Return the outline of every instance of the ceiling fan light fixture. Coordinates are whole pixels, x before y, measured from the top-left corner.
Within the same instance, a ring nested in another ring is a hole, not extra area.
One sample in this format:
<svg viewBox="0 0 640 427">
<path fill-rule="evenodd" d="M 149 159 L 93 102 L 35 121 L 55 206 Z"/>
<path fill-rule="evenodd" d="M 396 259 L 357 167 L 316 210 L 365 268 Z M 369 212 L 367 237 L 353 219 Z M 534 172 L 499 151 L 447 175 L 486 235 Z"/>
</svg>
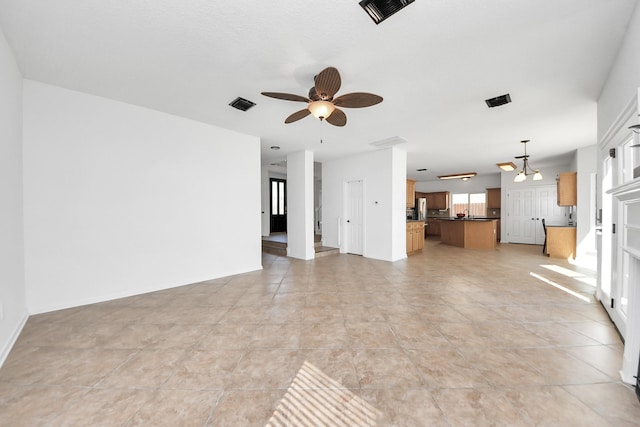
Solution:
<svg viewBox="0 0 640 427">
<path fill-rule="evenodd" d="M 496 165 L 503 171 L 508 172 L 516 170 L 516 165 L 512 162 L 505 162 L 501 163 L 497 163 Z"/>
<path fill-rule="evenodd" d="M 466 181 L 470 178 L 474 177 L 478 174 L 475 172 L 467 172 L 469 173 L 465 173 L 446 175 L 439 176 L 437 177 L 441 180 L 456 179 L 462 179 Z"/>
<path fill-rule="evenodd" d="M 332 114 L 335 109 L 335 105 L 329 101 L 325 101 L 319 100 L 321 101 L 314 101 L 309 103 L 308 108 L 312 115 L 317 118 L 321 120 L 328 118 Z"/>
</svg>

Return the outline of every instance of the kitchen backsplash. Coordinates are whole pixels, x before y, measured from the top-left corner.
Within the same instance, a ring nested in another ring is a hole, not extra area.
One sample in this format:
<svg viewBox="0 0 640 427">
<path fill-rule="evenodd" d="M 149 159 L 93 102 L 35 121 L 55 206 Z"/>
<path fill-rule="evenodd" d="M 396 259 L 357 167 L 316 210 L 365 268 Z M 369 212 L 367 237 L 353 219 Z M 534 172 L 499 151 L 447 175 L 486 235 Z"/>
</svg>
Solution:
<svg viewBox="0 0 640 427">
<path fill-rule="evenodd" d="M 444 210 L 432 209 L 428 209 L 427 212 L 427 216 L 430 217 L 450 217 L 449 209 Z"/>
<path fill-rule="evenodd" d="M 429 209 L 427 212 L 427 217 L 436 218 L 447 218 L 451 217 L 450 211 L 449 209 L 445 210 Z M 488 209 L 486 215 L 487 218 L 495 218 L 500 219 L 500 208 L 496 209 Z"/>
<path fill-rule="evenodd" d="M 500 210 L 499 208 L 497 208 L 492 209 L 487 209 L 487 212 L 486 217 L 489 218 L 500 218 Z"/>
</svg>

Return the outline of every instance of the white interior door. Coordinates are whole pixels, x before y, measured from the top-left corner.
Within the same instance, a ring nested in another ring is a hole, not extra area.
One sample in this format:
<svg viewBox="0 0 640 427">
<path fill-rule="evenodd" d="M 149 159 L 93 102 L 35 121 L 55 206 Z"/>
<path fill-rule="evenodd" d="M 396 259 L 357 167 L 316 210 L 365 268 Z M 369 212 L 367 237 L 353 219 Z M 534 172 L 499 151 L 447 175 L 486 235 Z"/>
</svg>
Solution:
<svg viewBox="0 0 640 427">
<path fill-rule="evenodd" d="M 536 237 L 533 218 L 535 218 L 535 188 L 526 188 L 507 191 L 507 234 L 509 242 L 515 243 L 536 244 Z"/>
<path fill-rule="evenodd" d="M 359 255 L 363 255 L 363 181 L 361 180 L 347 182 L 346 207 L 346 252 Z"/>
<path fill-rule="evenodd" d="M 509 190 L 507 194 L 508 207 L 507 214 L 507 225 L 508 241 L 512 243 L 536 244 L 543 245 L 545 238 L 544 230 L 541 219 L 545 219 L 547 225 L 566 225 L 568 220 L 566 207 L 557 206 L 557 186 L 551 185 L 544 186 L 530 187 L 521 189 Z"/>
<path fill-rule="evenodd" d="M 543 244 L 545 239 L 544 230 L 541 223 L 541 219 L 545 219 L 546 225 L 568 225 L 568 207 L 558 206 L 557 201 L 557 186 L 549 185 L 536 188 L 536 201 L 537 209 L 535 219 L 536 217 L 536 223 L 535 227 L 536 231 L 536 244 Z"/>
</svg>

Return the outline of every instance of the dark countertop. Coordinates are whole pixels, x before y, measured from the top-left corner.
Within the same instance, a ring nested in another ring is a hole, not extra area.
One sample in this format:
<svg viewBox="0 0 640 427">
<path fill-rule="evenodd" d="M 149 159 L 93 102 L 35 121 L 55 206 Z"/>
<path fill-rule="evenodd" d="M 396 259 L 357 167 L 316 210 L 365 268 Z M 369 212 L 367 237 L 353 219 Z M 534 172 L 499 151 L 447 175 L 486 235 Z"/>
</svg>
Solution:
<svg viewBox="0 0 640 427">
<path fill-rule="evenodd" d="M 424 220 L 417 220 L 407 219 L 406 221 L 407 223 L 412 222 L 420 222 L 424 223 L 426 221 Z"/>
</svg>

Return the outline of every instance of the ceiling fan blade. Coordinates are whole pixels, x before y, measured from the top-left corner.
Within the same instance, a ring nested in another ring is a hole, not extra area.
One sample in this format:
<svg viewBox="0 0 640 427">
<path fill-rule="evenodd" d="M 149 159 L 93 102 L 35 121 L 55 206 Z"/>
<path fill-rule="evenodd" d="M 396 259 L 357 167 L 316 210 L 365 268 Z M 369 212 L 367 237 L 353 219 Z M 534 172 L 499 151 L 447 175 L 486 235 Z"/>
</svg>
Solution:
<svg viewBox="0 0 640 427">
<path fill-rule="evenodd" d="M 332 102 L 336 105 L 345 108 L 357 108 L 368 107 L 379 103 L 383 101 L 383 98 L 377 95 L 369 93 L 360 92 L 356 92 L 339 96 Z"/>
<path fill-rule="evenodd" d="M 292 114 L 285 119 L 285 124 L 291 123 L 299 120 L 309 115 L 310 111 L 307 109 L 303 109 Z"/>
<path fill-rule="evenodd" d="M 333 67 L 328 67 L 320 72 L 315 79 L 315 90 L 322 100 L 331 100 L 335 94 L 340 89 L 341 81 L 340 75 L 337 69 Z"/>
<path fill-rule="evenodd" d="M 345 126 L 347 122 L 347 118 L 345 113 L 341 110 L 337 108 L 331 113 L 331 115 L 327 118 L 325 119 L 327 122 L 335 126 L 341 126 L 339 127 Z"/>
<path fill-rule="evenodd" d="M 308 98 L 301 96 L 293 94 L 286 93 L 272 92 L 261 92 L 262 95 L 278 99 L 285 100 L 303 102 L 310 102 Z"/>
</svg>

